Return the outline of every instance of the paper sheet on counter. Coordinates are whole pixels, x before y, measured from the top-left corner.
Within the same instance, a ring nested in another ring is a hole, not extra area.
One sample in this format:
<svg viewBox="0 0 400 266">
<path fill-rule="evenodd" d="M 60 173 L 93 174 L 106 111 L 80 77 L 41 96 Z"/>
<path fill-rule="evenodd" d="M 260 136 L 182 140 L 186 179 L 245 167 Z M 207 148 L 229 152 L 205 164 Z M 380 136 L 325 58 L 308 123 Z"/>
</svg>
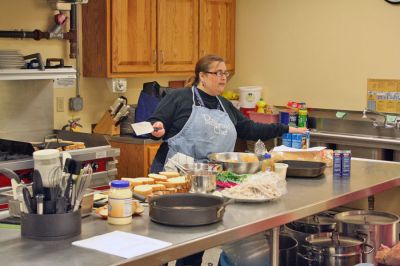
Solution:
<svg viewBox="0 0 400 266">
<path fill-rule="evenodd" d="M 119 231 L 115 231 L 101 235 L 100 235 L 83 240 L 73 242 L 72 245 L 85 248 L 97 250 L 106 253 L 118 256 L 125 258 L 130 258 L 145 254 L 169 246 L 173 244 L 155 239 L 142 236 L 130 233 Z"/>
<path fill-rule="evenodd" d="M 306 149 L 300 149 L 289 147 L 283 145 L 279 145 L 281 146 L 274 147 L 272 151 L 275 152 L 310 152 L 321 151 L 327 148 L 325 147 L 314 147 Z"/>
</svg>

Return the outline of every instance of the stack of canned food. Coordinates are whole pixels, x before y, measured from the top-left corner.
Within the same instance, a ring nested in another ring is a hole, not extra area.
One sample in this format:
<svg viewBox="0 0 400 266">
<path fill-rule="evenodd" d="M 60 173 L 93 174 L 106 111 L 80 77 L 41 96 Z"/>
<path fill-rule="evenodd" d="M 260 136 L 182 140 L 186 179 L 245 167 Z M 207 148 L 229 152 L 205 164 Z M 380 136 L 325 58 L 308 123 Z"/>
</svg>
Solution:
<svg viewBox="0 0 400 266">
<path fill-rule="evenodd" d="M 350 176 L 351 166 L 351 151 L 349 150 L 334 150 L 333 155 L 333 176 L 338 177 L 348 177 Z"/>
<path fill-rule="evenodd" d="M 288 147 L 290 147 L 300 149 L 306 149 L 310 147 L 310 134 L 311 133 L 307 132 L 303 134 L 287 133 L 282 135 L 282 144 Z"/>
</svg>

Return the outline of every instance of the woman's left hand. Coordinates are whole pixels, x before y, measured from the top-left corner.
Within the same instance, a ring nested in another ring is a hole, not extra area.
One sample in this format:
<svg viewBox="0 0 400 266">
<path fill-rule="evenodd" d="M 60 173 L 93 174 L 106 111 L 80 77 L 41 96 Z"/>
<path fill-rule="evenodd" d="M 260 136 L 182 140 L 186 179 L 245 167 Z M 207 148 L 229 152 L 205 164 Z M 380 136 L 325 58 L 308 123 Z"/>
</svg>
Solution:
<svg viewBox="0 0 400 266">
<path fill-rule="evenodd" d="M 289 133 L 294 133 L 303 134 L 309 131 L 310 130 L 304 127 L 300 128 L 298 128 L 289 126 Z"/>
</svg>

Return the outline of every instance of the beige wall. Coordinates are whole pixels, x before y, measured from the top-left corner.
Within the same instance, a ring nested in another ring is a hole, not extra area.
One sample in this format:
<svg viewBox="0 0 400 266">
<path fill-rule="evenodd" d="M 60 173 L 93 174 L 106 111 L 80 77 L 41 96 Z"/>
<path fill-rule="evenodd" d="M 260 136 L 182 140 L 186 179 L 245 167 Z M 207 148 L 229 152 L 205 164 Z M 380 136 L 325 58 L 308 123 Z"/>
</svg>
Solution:
<svg viewBox="0 0 400 266">
<path fill-rule="evenodd" d="M 400 78 L 400 6 L 390 5 L 383 0 L 337 0 L 333 1 L 309 0 L 305 1 L 291 0 L 237 0 L 236 73 L 228 85 L 228 89 L 235 89 L 239 86 L 260 85 L 264 88 L 264 95 L 269 103 L 282 106 L 289 100 L 304 101 L 312 107 L 339 109 L 360 110 L 366 105 L 366 78 Z M 53 12 L 46 0 L 18 0 L 2 2 L 0 10 L 0 30 L 24 29 L 29 30 L 37 29 L 46 30 L 51 25 Z M 97 122 L 110 104 L 117 95 L 112 94 L 107 87 L 105 79 L 82 78 L 81 95 L 84 99 L 84 110 L 80 112 L 54 112 L 54 128 L 61 128 L 72 116 L 80 117 L 86 132 L 90 131 L 90 124 Z M 45 57 L 61 57 L 68 58 L 69 46 L 66 41 L 50 40 L 35 41 L 30 40 L 0 39 L 0 49 L 9 48 L 19 49 L 25 54 L 40 52 Z M 155 80 L 166 86 L 168 80 L 184 79 L 184 77 L 162 77 L 164 78 L 128 79 L 128 95 L 129 102 L 136 102 L 143 82 Z M 75 89 L 55 89 L 54 97 L 64 97 L 66 111 L 68 101 L 75 93 Z M 8 83 L 0 82 L 0 87 L 13 86 Z M 74 65 L 74 60 L 67 60 L 67 64 Z"/>
<path fill-rule="evenodd" d="M 400 79 L 400 5 L 391 5 L 382 0 L 308 0 L 304 1 L 292 0 L 237 0 L 236 73 L 231 82 L 230 88 L 246 85 L 262 85 L 267 102 L 277 105 L 285 105 L 289 99 L 303 101 L 312 107 L 339 109 L 360 110 L 366 106 L 366 86 L 368 78 L 377 78 Z"/>
<path fill-rule="evenodd" d="M 82 131 L 86 132 L 90 132 L 91 128 L 91 124 L 96 123 L 102 116 L 109 106 L 119 95 L 113 93 L 108 89 L 106 79 L 100 78 L 81 78 L 81 96 L 84 100 L 84 109 L 79 112 L 74 112 L 68 111 L 68 99 L 75 96 L 75 88 L 61 88 L 54 89 L 54 97 L 53 101 L 54 113 L 54 128 L 61 128 L 72 117 L 80 117 L 84 127 Z M 53 24 L 53 10 L 46 0 L 17 0 L 15 1 L 3 1 L 0 5 L 0 30 L 9 30 L 22 29 L 28 31 L 38 29 L 45 31 Z M 43 59 L 51 57 L 63 57 L 66 61 L 66 65 L 75 65 L 75 61 L 68 59 L 69 49 L 69 45 L 67 41 L 53 40 L 44 40 L 38 41 L 25 39 L 21 40 L 5 38 L 0 38 L 0 49 L 19 49 L 24 55 L 41 52 Z M 128 79 L 128 90 L 125 95 L 130 103 L 136 103 L 141 89 L 144 82 L 156 80 L 162 85 L 167 86 L 169 80 L 181 80 L 187 77 L 161 77 L 154 78 L 150 77 L 148 78 L 140 78 Z M 15 97 L 27 97 L 31 94 L 21 89 L 21 82 L 24 83 L 23 87 L 28 90 L 32 81 L 21 81 L 16 82 L 8 81 L 0 81 L 0 90 L 5 87 L 9 91 L 15 90 Z M 56 112 L 55 103 L 56 97 L 64 97 L 65 112 Z M 0 104 L 11 100 L 13 95 L 7 94 L 9 97 L 1 97 Z M 47 88 L 48 84 L 43 81 L 42 82 Z M 0 97 L 6 94 L 0 93 Z M 47 105 L 47 101 L 42 104 Z"/>
</svg>

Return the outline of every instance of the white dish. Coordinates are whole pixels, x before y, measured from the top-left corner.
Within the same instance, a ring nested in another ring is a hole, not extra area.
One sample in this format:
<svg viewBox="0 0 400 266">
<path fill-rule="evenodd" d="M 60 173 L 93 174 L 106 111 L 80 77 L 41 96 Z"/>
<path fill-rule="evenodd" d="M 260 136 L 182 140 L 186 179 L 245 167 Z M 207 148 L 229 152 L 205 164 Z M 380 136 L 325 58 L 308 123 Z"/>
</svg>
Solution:
<svg viewBox="0 0 400 266">
<path fill-rule="evenodd" d="M 229 199 L 233 199 L 237 202 L 241 202 L 256 203 L 265 202 L 273 200 L 275 198 L 245 198 L 232 196 L 228 191 L 224 190 L 221 192 L 223 196 Z"/>
</svg>

